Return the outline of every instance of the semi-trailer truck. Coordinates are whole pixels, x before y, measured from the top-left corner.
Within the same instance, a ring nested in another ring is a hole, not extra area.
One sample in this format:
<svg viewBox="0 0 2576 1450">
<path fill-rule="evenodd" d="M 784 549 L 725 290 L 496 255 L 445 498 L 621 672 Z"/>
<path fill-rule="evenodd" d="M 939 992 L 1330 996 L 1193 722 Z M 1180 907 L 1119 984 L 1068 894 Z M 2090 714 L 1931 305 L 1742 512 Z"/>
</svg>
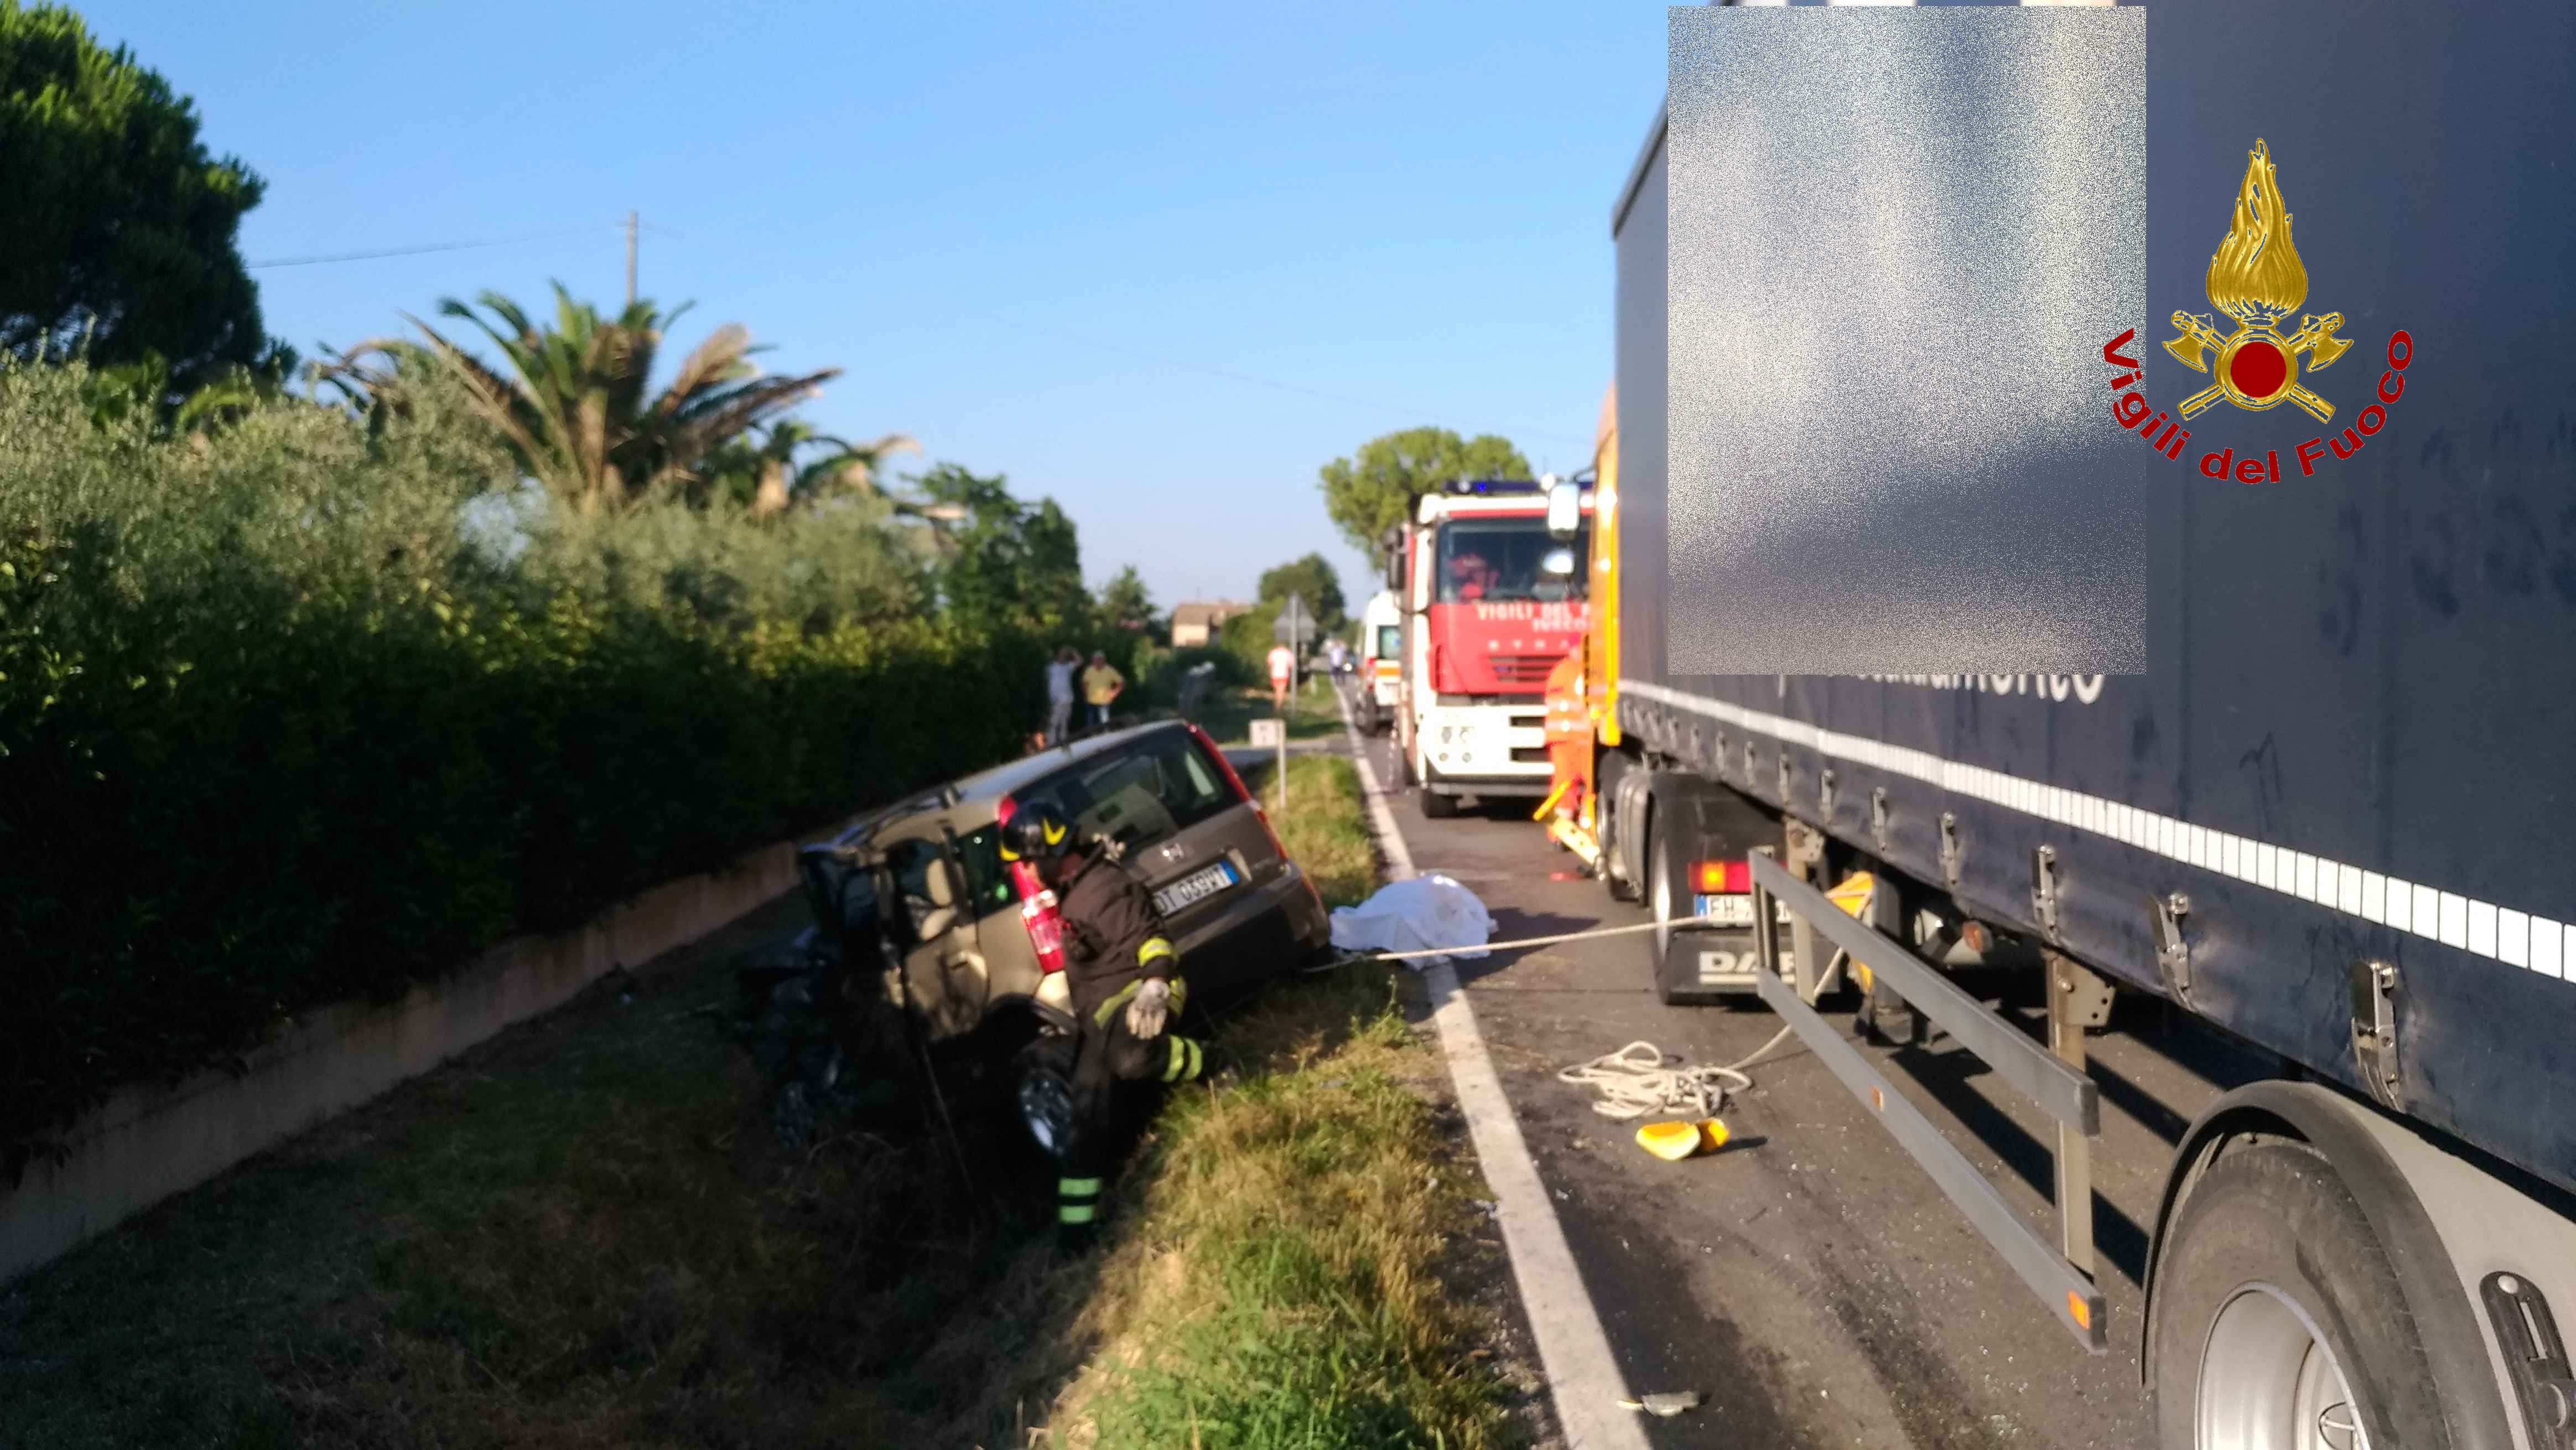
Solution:
<svg viewBox="0 0 2576 1450">
<path fill-rule="evenodd" d="M 2100 1111 L 2082 1045 L 2118 993 L 2147 994 L 2256 1050 L 2277 1069 L 2201 1107 L 2168 1162 L 2146 1273 L 2142 1365 L 2163 1447 L 2576 1447 L 2576 1387 L 2565 1336 L 2576 1317 L 2576 877 L 2566 850 L 2576 771 L 2576 191 L 2576 12 L 2566 6 L 2162 0 L 2150 13 L 2147 113 L 2103 119 L 2147 128 L 2151 206 L 2190 206 L 2217 222 L 2263 126 L 2368 160 L 2366 194 L 2301 212 L 2298 240 L 2316 268 L 2326 220 L 2337 221 L 2354 359 L 2330 379 L 2344 415 L 2280 448 L 2282 468 L 2193 451 L 2150 508 L 2145 675 L 1691 676 L 1667 667 L 1666 632 L 1677 610 L 1724 608 L 1671 586 L 1668 134 L 1659 117 L 1614 203 L 1615 384 L 1600 436 L 1581 690 L 1594 741 L 1568 818 L 1613 894 L 1646 899 L 1662 923 L 1646 950 L 1669 997 L 1746 996 L 1771 1005 L 1922 1165 L 2084 1349 L 2108 1347 L 2090 1232 L 2090 1151 Z M 2057 1119 L 2054 1233 L 2025 1222 L 1850 1036 L 1943 1032 Z M 1977 960 L 2046 975 L 2044 1039 L 1960 989 L 1950 968 Z M 2268 66 L 2315 55 L 2314 83 L 2286 87 Z M 2165 340 L 2144 319 L 2115 355 Z M 2172 357 L 2189 367 L 2194 337 L 2178 315 Z M 1858 997 L 1848 1025 L 1819 1012 Z"/>
</svg>

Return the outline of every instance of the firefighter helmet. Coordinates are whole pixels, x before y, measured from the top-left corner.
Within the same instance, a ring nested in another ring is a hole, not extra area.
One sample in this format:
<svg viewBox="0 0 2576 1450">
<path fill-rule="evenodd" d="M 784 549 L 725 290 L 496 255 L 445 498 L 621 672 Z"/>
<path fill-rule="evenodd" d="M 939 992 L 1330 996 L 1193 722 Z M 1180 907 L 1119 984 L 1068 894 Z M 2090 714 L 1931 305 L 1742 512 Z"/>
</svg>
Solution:
<svg viewBox="0 0 2576 1450">
<path fill-rule="evenodd" d="M 1001 854 L 1005 860 L 1047 860 L 1063 855 L 1071 848 L 1074 833 L 1071 824 L 1052 806 L 1034 803 L 1016 808 L 1003 827 L 1000 840 Z"/>
</svg>

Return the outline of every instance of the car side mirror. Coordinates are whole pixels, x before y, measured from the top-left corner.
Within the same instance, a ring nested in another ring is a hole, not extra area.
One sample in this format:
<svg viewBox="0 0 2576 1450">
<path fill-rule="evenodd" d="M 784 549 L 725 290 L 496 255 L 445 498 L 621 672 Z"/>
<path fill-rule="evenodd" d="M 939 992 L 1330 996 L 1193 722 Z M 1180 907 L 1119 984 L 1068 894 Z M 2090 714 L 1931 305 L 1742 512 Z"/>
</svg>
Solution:
<svg viewBox="0 0 2576 1450">
<path fill-rule="evenodd" d="M 1579 484 L 1551 480 L 1547 487 L 1547 503 L 1546 524 L 1550 536 L 1559 541 L 1570 541 L 1579 535 L 1581 528 L 1581 489 Z"/>
</svg>

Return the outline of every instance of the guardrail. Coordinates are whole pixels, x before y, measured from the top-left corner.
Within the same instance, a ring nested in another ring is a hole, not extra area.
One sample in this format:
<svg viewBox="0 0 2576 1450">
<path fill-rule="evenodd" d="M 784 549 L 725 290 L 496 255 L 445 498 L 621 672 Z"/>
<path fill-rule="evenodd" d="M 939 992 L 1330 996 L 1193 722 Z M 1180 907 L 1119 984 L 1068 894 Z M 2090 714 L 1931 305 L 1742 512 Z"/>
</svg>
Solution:
<svg viewBox="0 0 2576 1450">
<path fill-rule="evenodd" d="M 1979 1002 L 1898 942 L 1847 912 L 1762 850 L 1751 857 L 1760 995 L 1879 1121 L 2080 1344 L 2096 1355 L 2108 1351 L 2107 1308 L 2093 1277 L 2091 1140 L 2099 1134 L 2098 1088 L 2089 1077 Z M 2058 1245 L 2051 1245 L 1885 1076 L 1816 1010 L 1781 973 L 1776 903 L 1892 989 L 2056 1121 Z M 2052 1025 L 2063 1010 L 2051 991 Z"/>
</svg>

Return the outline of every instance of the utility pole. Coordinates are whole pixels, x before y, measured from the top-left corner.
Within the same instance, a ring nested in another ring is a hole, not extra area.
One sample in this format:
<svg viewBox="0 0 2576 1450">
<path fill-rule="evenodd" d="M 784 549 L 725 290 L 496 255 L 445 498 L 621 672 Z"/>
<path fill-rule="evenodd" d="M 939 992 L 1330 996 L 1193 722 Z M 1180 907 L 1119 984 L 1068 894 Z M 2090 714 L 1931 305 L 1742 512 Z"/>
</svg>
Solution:
<svg viewBox="0 0 2576 1450">
<path fill-rule="evenodd" d="M 626 302 L 630 308 L 636 300 L 637 288 L 637 253 L 639 217 L 636 211 L 630 210 L 625 227 L 625 282 Z"/>
</svg>

